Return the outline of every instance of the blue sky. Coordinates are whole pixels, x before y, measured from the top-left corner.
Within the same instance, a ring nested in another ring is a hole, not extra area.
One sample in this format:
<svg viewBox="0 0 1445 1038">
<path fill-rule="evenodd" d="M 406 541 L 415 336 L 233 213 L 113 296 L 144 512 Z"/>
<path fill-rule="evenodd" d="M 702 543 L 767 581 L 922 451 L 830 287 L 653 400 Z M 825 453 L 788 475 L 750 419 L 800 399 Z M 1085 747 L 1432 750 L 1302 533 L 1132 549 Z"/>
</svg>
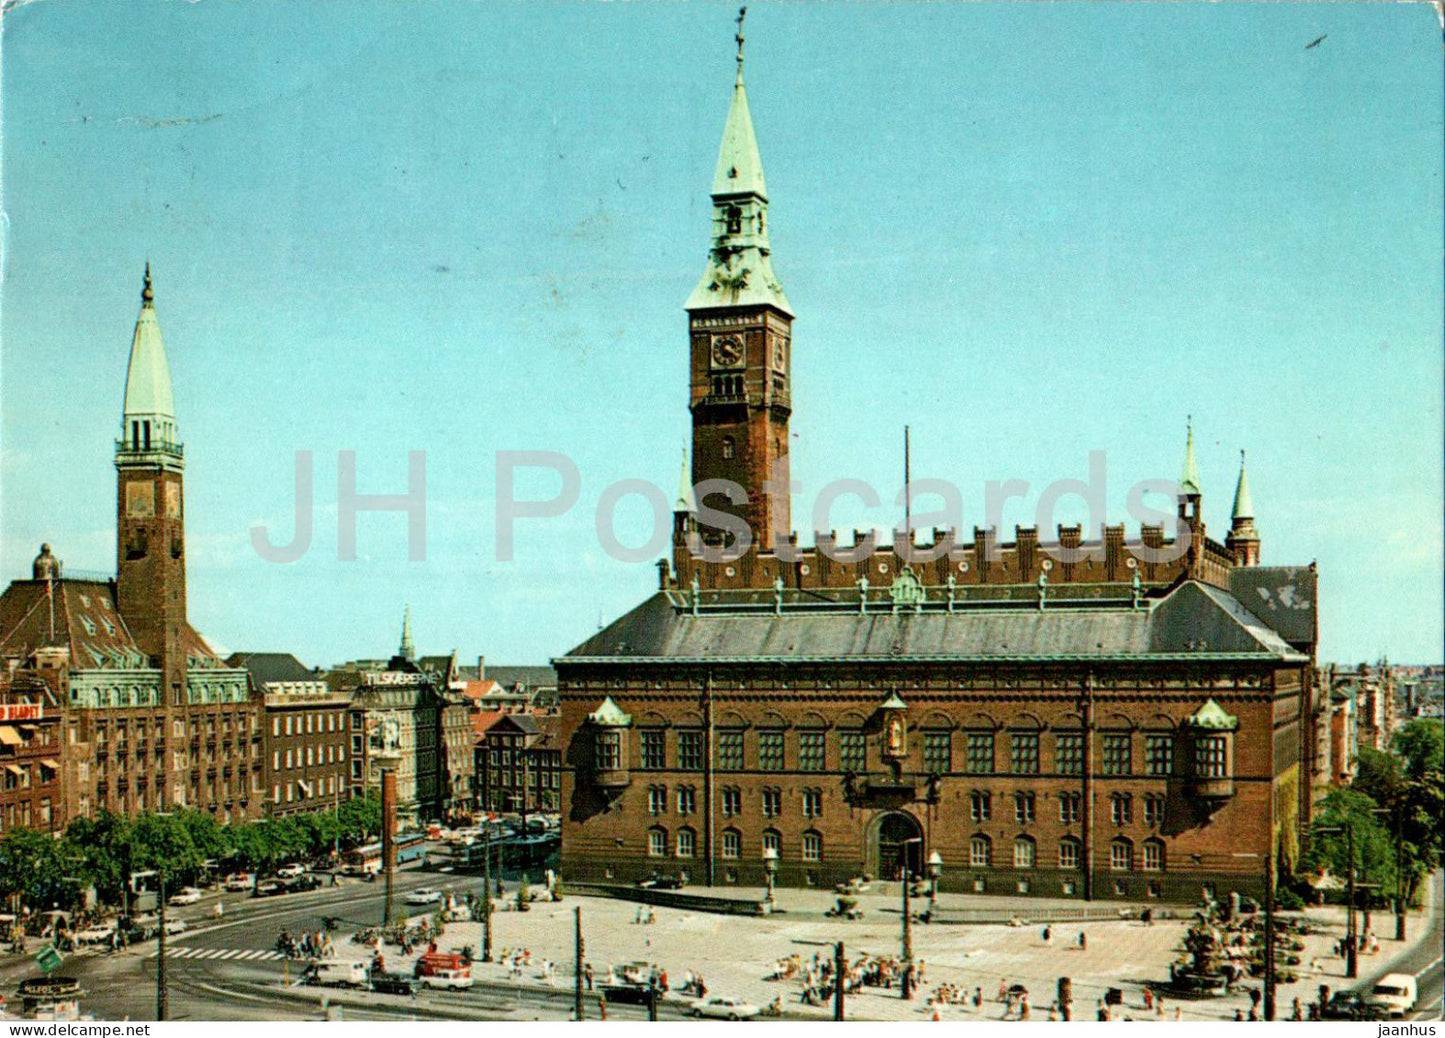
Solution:
<svg viewBox="0 0 1445 1038">
<path fill-rule="evenodd" d="M 289 650 L 313 664 L 390 651 L 409 601 L 420 649 L 533 663 L 562 652 L 655 587 L 654 568 L 609 560 L 592 532 L 597 495 L 618 478 L 647 478 L 671 494 L 687 433 L 685 300 L 706 259 L 711 174 L 731 88 L 734 6 L 713 4 L 36 2 L 6 12 L 4 27 L 4 276 L 0 576 L 22 576 L 43 539 L 73 568 L 113 569 L 114 436 L 143 261 L 151 259 L 186 451 L 191 619 L 224 649 Z M 1110 517 L 1120 520 L 1130 483 L 1178 474 L 1186 413 L 1194 415 L 1210 534 L 1224 536 L 1240 450 L 1246 447 L 1265 563 L 1320 563 L 1322 658 L 1438 659 L 1442 640 L 1441 55 L 1437 15 L 1425 4 L 761 4 L 749 9 L 747 83 L 769 185 L 774 267 L 795 309 L 793 459 L 805 500 L 831 478 L 862 477 L 891 497 L 901 481 L 901 425 L 912 424 L 914 476 L 950 479 L 964 491 L 964 527 L 981 521 L 985 480 L 1085 478 L 1090 449 L 1108 452 Z M 519 526 L 515 562 L 494 561 L 494 453 L 518 448 L 564 451 L 582 471 L 581 504 L 566 516 Z M 410 449 L 428 452 L 428 559 L 410 563 L 400 515 L 363 515 L 357 562 L 336 559 L 336 453 L 356 450 L 362 492 L 401 493 Z M 316 454 L 316 534 L 309 554 L 288 566 L 264 561 L 251 549 L 249 527 L 263 521 L 288 539 L 295 450 Z M 634 498 L 616 516 L 623 541 L 646 541 L 649 515 Z M 836 528 L 896 519 L 839 508 Z M 1003 521 L 1032 523 L 1032 503 Z"/>
</svg>

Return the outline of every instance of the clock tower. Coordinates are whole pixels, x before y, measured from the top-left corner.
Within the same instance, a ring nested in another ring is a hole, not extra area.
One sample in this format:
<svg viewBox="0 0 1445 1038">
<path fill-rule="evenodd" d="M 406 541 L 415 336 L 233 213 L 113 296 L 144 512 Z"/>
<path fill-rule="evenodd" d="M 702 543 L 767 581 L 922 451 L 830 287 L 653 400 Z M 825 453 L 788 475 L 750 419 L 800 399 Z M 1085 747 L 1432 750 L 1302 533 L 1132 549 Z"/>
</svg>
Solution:
<svg viewBox="0 0 1445 1038">
<path fill-rule="evenodd" d="M 150 271 L 147 263 L 140 312 L 134 332 L 127 374 L 121 436 L 116 442 L 115 461 L 118 477 L 117 555 L 117 605 L 137 645 L 164 673 L 164 693 L 168 706 L 178 703 L 185 679 L 186 588 L 183 501 L 184 454 L 179 438 L 165 348 L 156 316 Z"/>
<path fill-rule="evenodd" d="M 742 19 L 739 15 L 737 74 L 712 188 L 712 243 L 705 272 L 686 302 L 690 334 L 690 407 L 693 423 L 692 481 L 727 479 L 747 491 L 746 503 L 732 503 L 723 494 L 711 493 L 698 502 L 745 520 L 757 550 L 768 551 L 792 529 L 787 488 L 792 310 L 771 268 L 767 220 L 768 198 L 742 76 Z M 764 484 L 776 480 L 777 493 L 767 495 Z"/>
</svg>

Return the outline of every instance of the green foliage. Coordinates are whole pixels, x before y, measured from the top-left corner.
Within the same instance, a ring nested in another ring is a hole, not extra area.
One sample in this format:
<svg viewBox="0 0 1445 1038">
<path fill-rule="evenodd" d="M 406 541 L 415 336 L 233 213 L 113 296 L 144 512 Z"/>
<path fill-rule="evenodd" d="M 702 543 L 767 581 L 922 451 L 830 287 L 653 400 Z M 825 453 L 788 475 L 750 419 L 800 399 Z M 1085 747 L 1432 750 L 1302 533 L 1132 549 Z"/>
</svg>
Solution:
<svg viewBox="0 0 1445 1038">
<path fill-rule="evenodd" d="M 1405 774 L 1411 779 L 1422 780 L 1432 773 L 1438 775 L 1445 771 L 1445 723 L 1435 719 L 1415 719 L 1403 726 L 1395 735 L 1392 741 L 1392 748 L 1403 764 Z"/>
<path fill-rule="evenodd" d="M 1298 911 L 1304 908 L 1304 901 L 1300 894 L 1287 887 L 1281 887 L 1276 891 L 1275 900 L 1276 908 L 1281 911 Z"/>
<path fill-rule="evenodd" d="M 1375 812 L 1377 804 L 1371 797 L 1351 789 L 1335 789 L 1322 800 L 1314 821 L 1312 837 L 1307 852 L 1302 856 L 1301 865 L 1308 872 L 1322 867 L 1343 881 L 1349 875 L 1348 836 L 1342 829 L 1352 828 L 1357 881 L 1378 884 L 1383 891 L 1393 891 L 1395 877 L 1394 848 L 1389 831 Z"/>
<path fill-rule="evenodd" d="M 75 886 L 63 878 L 69 874 L 62 844 L 50 835 L 26 829 L 13 829 L 0 836 L 0 890 L 17 895 L 37 909 L 47 909 L 53 904 L 68 905 L 75 897 Z"/>
</svg>

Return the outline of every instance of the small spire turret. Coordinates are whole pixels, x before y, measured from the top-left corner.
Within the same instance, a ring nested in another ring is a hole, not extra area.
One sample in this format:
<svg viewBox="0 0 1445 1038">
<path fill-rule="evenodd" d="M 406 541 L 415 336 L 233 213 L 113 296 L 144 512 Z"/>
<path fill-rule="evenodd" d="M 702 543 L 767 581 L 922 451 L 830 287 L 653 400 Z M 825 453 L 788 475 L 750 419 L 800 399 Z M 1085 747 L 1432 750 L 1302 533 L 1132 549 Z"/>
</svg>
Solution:
<svg viewBox="0 0 1445 1038">
<path fill-rule="evenodd" d="M 398 650 L 398 655 L 405 660 L 413 661 L 416 655 L 411 626 L 409 604 L 404 606 L 404 617 L 400 644 Z"/>
<path fill-rule="evenodd" d="M 1245 451 L 1241 450 L 1241 466 L 1233 503 L 1231 528 L 1225 540 L 1225 546 L 1233 554 L 1236 565 L 1245 566 L 1259 565 L 1260 538 L 1254 523 L 1254 512 L 1247 474 Z"/>
</svg>

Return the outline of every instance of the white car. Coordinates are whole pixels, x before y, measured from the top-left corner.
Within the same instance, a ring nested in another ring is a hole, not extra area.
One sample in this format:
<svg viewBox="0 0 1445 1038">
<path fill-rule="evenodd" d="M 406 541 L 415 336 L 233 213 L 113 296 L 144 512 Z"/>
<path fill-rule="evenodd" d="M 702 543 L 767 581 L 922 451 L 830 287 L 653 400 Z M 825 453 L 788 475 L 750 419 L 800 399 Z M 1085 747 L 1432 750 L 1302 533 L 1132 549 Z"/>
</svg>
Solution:
<svg viewBox="0 0 1445 1038">
<path fill-rule="evenodd" d="M 1400 973 L 1392 973 L 1381 977 L 1367 997 L 1367 1001 L 1383 1010 L 1391 1017 L 1402 1017 L 1414 1009 L 1418 997 L 1416 977 Z"/>
<path fill-rule="evenodd" d="M 184 920 L 174 919 L 168 919 L 165 928 L 167 935 L 173 935 L 185 932 L 188 929 L 187 924 Z"/>
<path fill-rule="evenodd" d="M 288 879 L 297 878 L 305 874 L 306 870 L 303 865 L 296 863 L 290 863 L 279 868 L 276 873 L 277 877 Z"/>
<path fill-rule="evenodd" d="M 251 890 L 253 885 L 253 878 L 250 873 L 241 872 L 232 874 L 226 878 L 223 885 L 225 890 L 232 892 L 245 892 Z"/>
<path fill-rule="evenodd" d="M 175 906 L 182 906 L 196 904 L 202 899 L 202 893 L 199 889 L 192 887 L 184 887 L 168 899 L 168 904 Z"/>
<path fill-rule="evenodd" d="M 440 891 L 428 888 L 420 888 L 408 894 L 405 899 L 405 904 L 422 906 L 440 902 L 442 896 Z"/>
<path fill-rule="evenodd" d="M 751 1019 L 760 1015 L 761 1009 L 757 1006 L 739 999 L 724 997 L 713 997 L 696 1001 L 693 1005 L 692 1012 L 694 1016 L 736 1020 Z"/>
<path fill-rule="evenodd" d="M 470 989 L 473 985 L 473 979 L 469 969 L 453 969 L 441 968 L 432 973 L 423 975 L 420 980 L 424 986 L 434 988 L 459 989 Z"/>
<path fill-rule="evenodd" d="M 110 940 L 116 929 L 115 921 L 105 923 L 80 930 L 75 934 L 76 941 L 81 944 L 91 944 L 102 943 Z"/>
</svg>

